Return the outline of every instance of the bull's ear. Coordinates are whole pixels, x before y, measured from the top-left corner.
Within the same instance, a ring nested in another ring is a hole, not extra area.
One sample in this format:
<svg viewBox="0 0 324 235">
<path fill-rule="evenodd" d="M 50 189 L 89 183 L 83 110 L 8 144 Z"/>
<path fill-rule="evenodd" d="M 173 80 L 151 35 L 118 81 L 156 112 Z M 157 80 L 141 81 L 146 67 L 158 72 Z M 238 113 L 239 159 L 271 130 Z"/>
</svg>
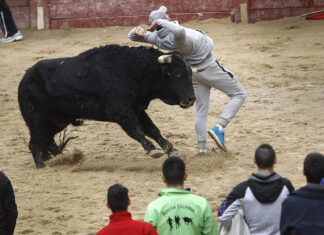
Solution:
<svg viewBox="0 0 324 235">
<path fill-rule="evenodd" d="M 171 63 L 172 59 L 172 55 L 161 55 L 163 56 L 159 56 L 158 59 L 159 63 L 163 64 L 166 63 Z"/>
</svg>

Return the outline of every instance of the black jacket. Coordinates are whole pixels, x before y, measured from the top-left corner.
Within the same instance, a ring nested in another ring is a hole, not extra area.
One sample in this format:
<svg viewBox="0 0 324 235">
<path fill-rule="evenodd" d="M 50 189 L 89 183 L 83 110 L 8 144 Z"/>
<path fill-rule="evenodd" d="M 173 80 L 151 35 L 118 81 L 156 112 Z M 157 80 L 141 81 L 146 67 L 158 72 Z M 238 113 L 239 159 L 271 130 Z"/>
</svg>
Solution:
<svg viewBox="0 0 324 235">
<path fill-rule="evenodd" d="M 285 200 L 282 205 L 282 211 L 281 215 L 280 228 L 281 234 L 286 235 L 286 234 L 293 235 L 324 235 L 324 186 L 317 184 L 309 184 L 297 190 L 290 194 Z"/>
<path fill-rule="evenodd" d="M 15 202 L 15 198 L 12 186 L 10 181 L 8 178 L 4 173 L 0 171 L 0 234 L 3 235 L 12 235 L 14 231 L 18 214 L 17 207 Z"/>
</svg>

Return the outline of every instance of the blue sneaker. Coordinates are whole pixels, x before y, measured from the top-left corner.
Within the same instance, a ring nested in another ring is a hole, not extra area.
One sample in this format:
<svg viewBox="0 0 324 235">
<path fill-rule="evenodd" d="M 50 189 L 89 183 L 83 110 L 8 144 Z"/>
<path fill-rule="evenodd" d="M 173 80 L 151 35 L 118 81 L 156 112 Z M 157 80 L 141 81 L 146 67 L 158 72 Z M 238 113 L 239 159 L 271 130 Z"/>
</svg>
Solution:
<svg viewBox="0 0 324 235">
<path fill-rule="evenodd" d="M 223 151 L 226 152 L 225 140 L 224 136 L 224 132 L 222 131 L 220 131 L 218 126 L 213 127 L 211 130 L 208 130 L 208 133 L 210 136 Z"/>
</svg>

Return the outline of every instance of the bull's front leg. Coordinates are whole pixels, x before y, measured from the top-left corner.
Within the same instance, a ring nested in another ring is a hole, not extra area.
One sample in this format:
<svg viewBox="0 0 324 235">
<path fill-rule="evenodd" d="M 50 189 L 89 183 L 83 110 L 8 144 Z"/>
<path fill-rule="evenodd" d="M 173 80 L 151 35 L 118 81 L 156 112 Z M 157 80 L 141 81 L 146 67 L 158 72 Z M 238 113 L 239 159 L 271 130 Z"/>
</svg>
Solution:
<svg viewBox="0 0 324 235">
<path fill-rule="evenodd" d="M 162 136 L 159 130 L 147 114 L 144 110 L 138 114 L 138 118 L 141 125 L 144 130 L 145 135 L 146 135 L 155 140 L 162 148 L 166 154 L 168 154 L 169 158 L 171 156 L 178 156 L 178 152 L 169 141 L 162 137 Z"/>
<path fill-rule="evenodd" d="M 129 115 L 126 117 L 121 118 L 119 124 L 128 135 L 132 138 L 136 140 L 140 143 L 141 143 L 143 147 L 146 151 L 149 156 L 153 158 L 158 158 L 162 156 L 163 152 L 155 147 L 152 142 L 145 138 L 145 134 L 143 129 L 135 115 Z"/>
</svg>

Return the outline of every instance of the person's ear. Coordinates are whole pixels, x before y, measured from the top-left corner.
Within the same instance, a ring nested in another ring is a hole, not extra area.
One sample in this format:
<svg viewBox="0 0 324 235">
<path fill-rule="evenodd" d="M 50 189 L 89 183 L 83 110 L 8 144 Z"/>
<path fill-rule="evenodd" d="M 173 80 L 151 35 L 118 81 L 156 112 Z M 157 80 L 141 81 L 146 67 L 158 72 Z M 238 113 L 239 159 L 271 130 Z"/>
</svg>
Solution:
<svg viewBox="0 0 324 235">
<path fill-rule="evenodd" d="M 305 171 L 304 169 L 303 171 L 303 175 L 306 176 Z"/>
<path fill-rule="evenodd" d="M 277 158 L 275 156 L 274 163 L 275 165 L 277 162 Z"/>
<path fill-rule="evenodd" d="M 127 205 L 130 206 L 131 202 L 129 198 L 128 201 Z"/>
<path fill-rule="evenodd" d="M 167 183 L 166 179 L 163 175 L 162 177 L 162 180 L 166 185 Z"/>
<path fill-rule="evenodd" d="M 111 209 L 110 205 L 107 201 L 107 208 L 110 209 Z"/>
<path fill-rule="evenodd" d="M 253 161 L 255 165 L 256 163 L 257 165 L 255 157 Z"/>
<path fill-rule="evenodd" d="M 187 178 L 187 173 L 185 171 L 184 178 L 184 182 Z"/>
</svg>

